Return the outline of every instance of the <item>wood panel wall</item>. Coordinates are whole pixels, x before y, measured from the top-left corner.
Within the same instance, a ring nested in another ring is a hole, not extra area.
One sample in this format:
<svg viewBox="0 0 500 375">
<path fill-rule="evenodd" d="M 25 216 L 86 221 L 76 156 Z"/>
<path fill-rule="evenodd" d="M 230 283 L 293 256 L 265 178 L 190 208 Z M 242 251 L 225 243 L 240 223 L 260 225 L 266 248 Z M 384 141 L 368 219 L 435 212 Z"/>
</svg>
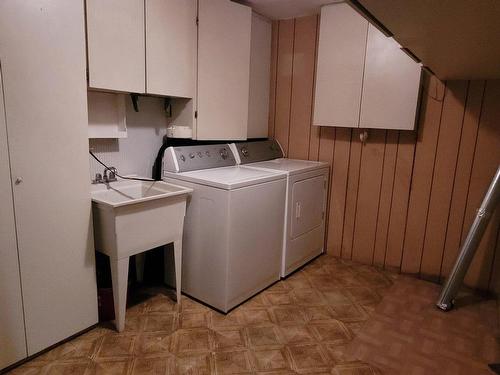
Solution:
<svg viewBox="0 0 500 375">
<path fill-rule="evenodd" d="M 369 140 L 364 144 L 359 141 L 360 129 L 317 127 L 311 125 L 314 97 L 314 81 L 319 19 L 316 15 L 300 18 L 273 22 L 271 96 L 269 126 L 269 135 L 280 142 L 288 157 L 327 161 L 331 166 L 327 223 L 327 251 L 339 257 L 398 270 L 440 282 L 449 273 L 483 196 L 500 162 L 500 81 L 452 81 L 444 83 L 428 75 L 424 79 L 417 131 L 369 130 Z M 499 234 L 500 214 L 498 209 L 490 224 L 466 278 L 466 283 L 471 286 L 500 292 L 500 247 Z"/>
</svg>

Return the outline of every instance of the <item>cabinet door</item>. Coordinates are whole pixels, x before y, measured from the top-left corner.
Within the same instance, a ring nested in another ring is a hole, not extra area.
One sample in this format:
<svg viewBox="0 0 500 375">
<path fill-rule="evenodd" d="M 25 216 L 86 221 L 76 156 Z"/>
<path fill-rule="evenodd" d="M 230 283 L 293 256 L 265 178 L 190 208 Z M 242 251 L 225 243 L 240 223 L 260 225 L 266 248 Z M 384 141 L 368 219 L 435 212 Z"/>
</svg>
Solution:
<svg viewBox="0 0 500 375">
<path fill-rule="evenodd" d="M 250 70 L 249 104 L 248 115 L 248 127 L 247 134 L 248 138 L 267 138 L 268 134 L 268 122 L 269 106 L 270 84 L 271 46 L 271 37 L 272 31 L 271 22 L 258 14 L 252 12 L 251 41 Z"/>
<path fill-rule="evenodd" d="M 198 92 L 196 138 L 202 140 L 231 140 L 246 139 L 247 131 L 249 92 L 250 53 L 251 11 L 249 7 L 227 0 L 199 0 L 198 57 Z"/>
<path fill-rule="evenodd" d="M 87 43 L 88 55 L 89 87 L 94 88 L 128 92 L 145 93 L 145 49 L 144 26 L 144 0 L 87 0 Z"/>
<path fill-rule="evenodd" d="M 0 208 L 0 326 L 0 370 L 22 359 L 27 356 L 26 347 L 19 268 L 15 226 L 10 168 L 5 119 L 5 112 L 3 96 L 2 77 L 0 69 Z"/>
<path fill-rule="evenodd" d="M 12 180 L 23 179 L 13 186 L 28 354 L 29 356 L 97 323 L 97 301 L 89 177 L 85 67 L 84 1 L 50 0 L 34 0 L 22 3 L 17 0 L 1 0 L 0 5 L 0 52 L 2 67 Z"/>
<path fill-rule="evenodd" d="M 419 91 L 421 66 L 401 50 L 397 42 L 381 33 L 378 29 L 370 24 L 368 34 L 364 78 L 360 122 L 360 128 L 376 128 L 414 130 L 415 122 Z"/>
<path fill-rule="evenodd" d="M 313 125 L 321 126 L 358 127 L 363 77 L 364 63 L 368 22 L 347 4 L 341 3 L 322 7 L 321 12 L 319 43 L 315 89 L 315 100 L 313 120 Z"/>
<path fill-rule="evenodd" d="M 197 13 L 196 0 L 146 0 L 146 91 L 151 94 L 192 98 L 194 94 L 195 78 L 196 32 L 196 17 Z"/>
</svg>

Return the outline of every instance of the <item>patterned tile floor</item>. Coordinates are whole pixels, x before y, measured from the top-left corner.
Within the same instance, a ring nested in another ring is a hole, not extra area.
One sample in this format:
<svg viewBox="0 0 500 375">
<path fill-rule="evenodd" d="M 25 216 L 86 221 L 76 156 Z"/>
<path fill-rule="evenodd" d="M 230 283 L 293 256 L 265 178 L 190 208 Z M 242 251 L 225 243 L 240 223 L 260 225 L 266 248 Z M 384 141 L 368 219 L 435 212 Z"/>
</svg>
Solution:
<svg viewBox="0 0 500 375">
<path fill-rule="evenodd" d="M 344 354 L 347 347 L 397 277 L 375 268 L 355 264 L 324 255 L 283 281 L 278 282 L 226 315 L 218 313 L 203 305 L 183 296 L 180 306 L 164 293 L 152 293 L 151 298 L 128 308 L 125 332 L 118 334 L 108 325 L 102 325 L 14 369 L 11 374 L 86 374 L 239 374 L 250 373 L 273 374 L 318 374 L 357 375 L 380 374 L 378 370 L 361 361 L 349 361 Z"/>
<path fill-rule="evenodd" d="M 365 360 L 381 369 L 385 375 L 400 374 L 415 375 L 420 374 L 431 375 L 435 374 L 464 375 L 493 375 L 486 364 L 500 362 L 500 310 L 497 300 L 480 298 L 472 293 L 464 291 L 458 296 L 454 309 L 445 313 L 439 310 L 434 305 L 442 288 L 438 285 L 409 277 L 402 276 L 395 282 L 357 336 L 350 344 L 345 354 L 354 358 Z"/>
</svg>

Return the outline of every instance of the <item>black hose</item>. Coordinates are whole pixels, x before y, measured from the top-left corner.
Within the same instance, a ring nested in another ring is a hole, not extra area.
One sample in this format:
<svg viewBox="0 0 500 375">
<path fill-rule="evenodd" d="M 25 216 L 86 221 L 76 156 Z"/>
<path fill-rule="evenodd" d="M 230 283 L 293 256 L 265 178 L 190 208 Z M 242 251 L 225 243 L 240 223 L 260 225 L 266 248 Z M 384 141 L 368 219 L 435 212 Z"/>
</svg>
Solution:
<svg viewBox="0 0 500 375">
<path fill-rule="evenodd" d="M 102 162 L 93 152 L 89 150 L 89 154 L 103 166 L 104 166 L 106 170 L 108 170 L 112 172 L 117 176 L 123 179 L 130 180 L 144 181 L 153 182 L 156 180 L 152 179 L 141 178 L 131 177 L 125 177 L 120 175 L 115 171 L 114 171 L 109 167 Z"/>
</svg>

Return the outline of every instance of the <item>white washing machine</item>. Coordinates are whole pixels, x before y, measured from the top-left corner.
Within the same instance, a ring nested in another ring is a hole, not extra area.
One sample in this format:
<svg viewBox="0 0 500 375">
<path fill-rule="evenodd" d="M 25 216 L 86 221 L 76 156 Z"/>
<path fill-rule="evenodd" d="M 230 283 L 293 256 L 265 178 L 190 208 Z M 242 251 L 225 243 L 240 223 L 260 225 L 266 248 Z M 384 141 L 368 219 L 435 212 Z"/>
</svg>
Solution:
<svg viewBox="0 0 500 375">
<path fill-rule="evenodd" d="M 283 152 L 278 142 L 274 140 L 239 143 L 230 145 L 238 164 L 244 166 L 264 170 L 285 172 L 287 176 L 286 203 L 284 218 L 283 244 L 281 276 L 285 277 L 324 251 L 325 221 L 329 171 L 329 163 L 283 158 Z"/>
<path fill-rule="evenodd" d="M 184 227 L 183 246 L 182 289 L 185 293 L 219 310 L 226 312 L 276 281 L 280 279 L 282 245 L 283 219 L 285 208 L 286 175 L 282 172 L 255 169 L 237 166 L 234 156 L 227 145 L 173 147 L 166 149 L 163 160 L 163 180 L 191 188 L 193 192 L 188 201 Z"/>
</svg>

